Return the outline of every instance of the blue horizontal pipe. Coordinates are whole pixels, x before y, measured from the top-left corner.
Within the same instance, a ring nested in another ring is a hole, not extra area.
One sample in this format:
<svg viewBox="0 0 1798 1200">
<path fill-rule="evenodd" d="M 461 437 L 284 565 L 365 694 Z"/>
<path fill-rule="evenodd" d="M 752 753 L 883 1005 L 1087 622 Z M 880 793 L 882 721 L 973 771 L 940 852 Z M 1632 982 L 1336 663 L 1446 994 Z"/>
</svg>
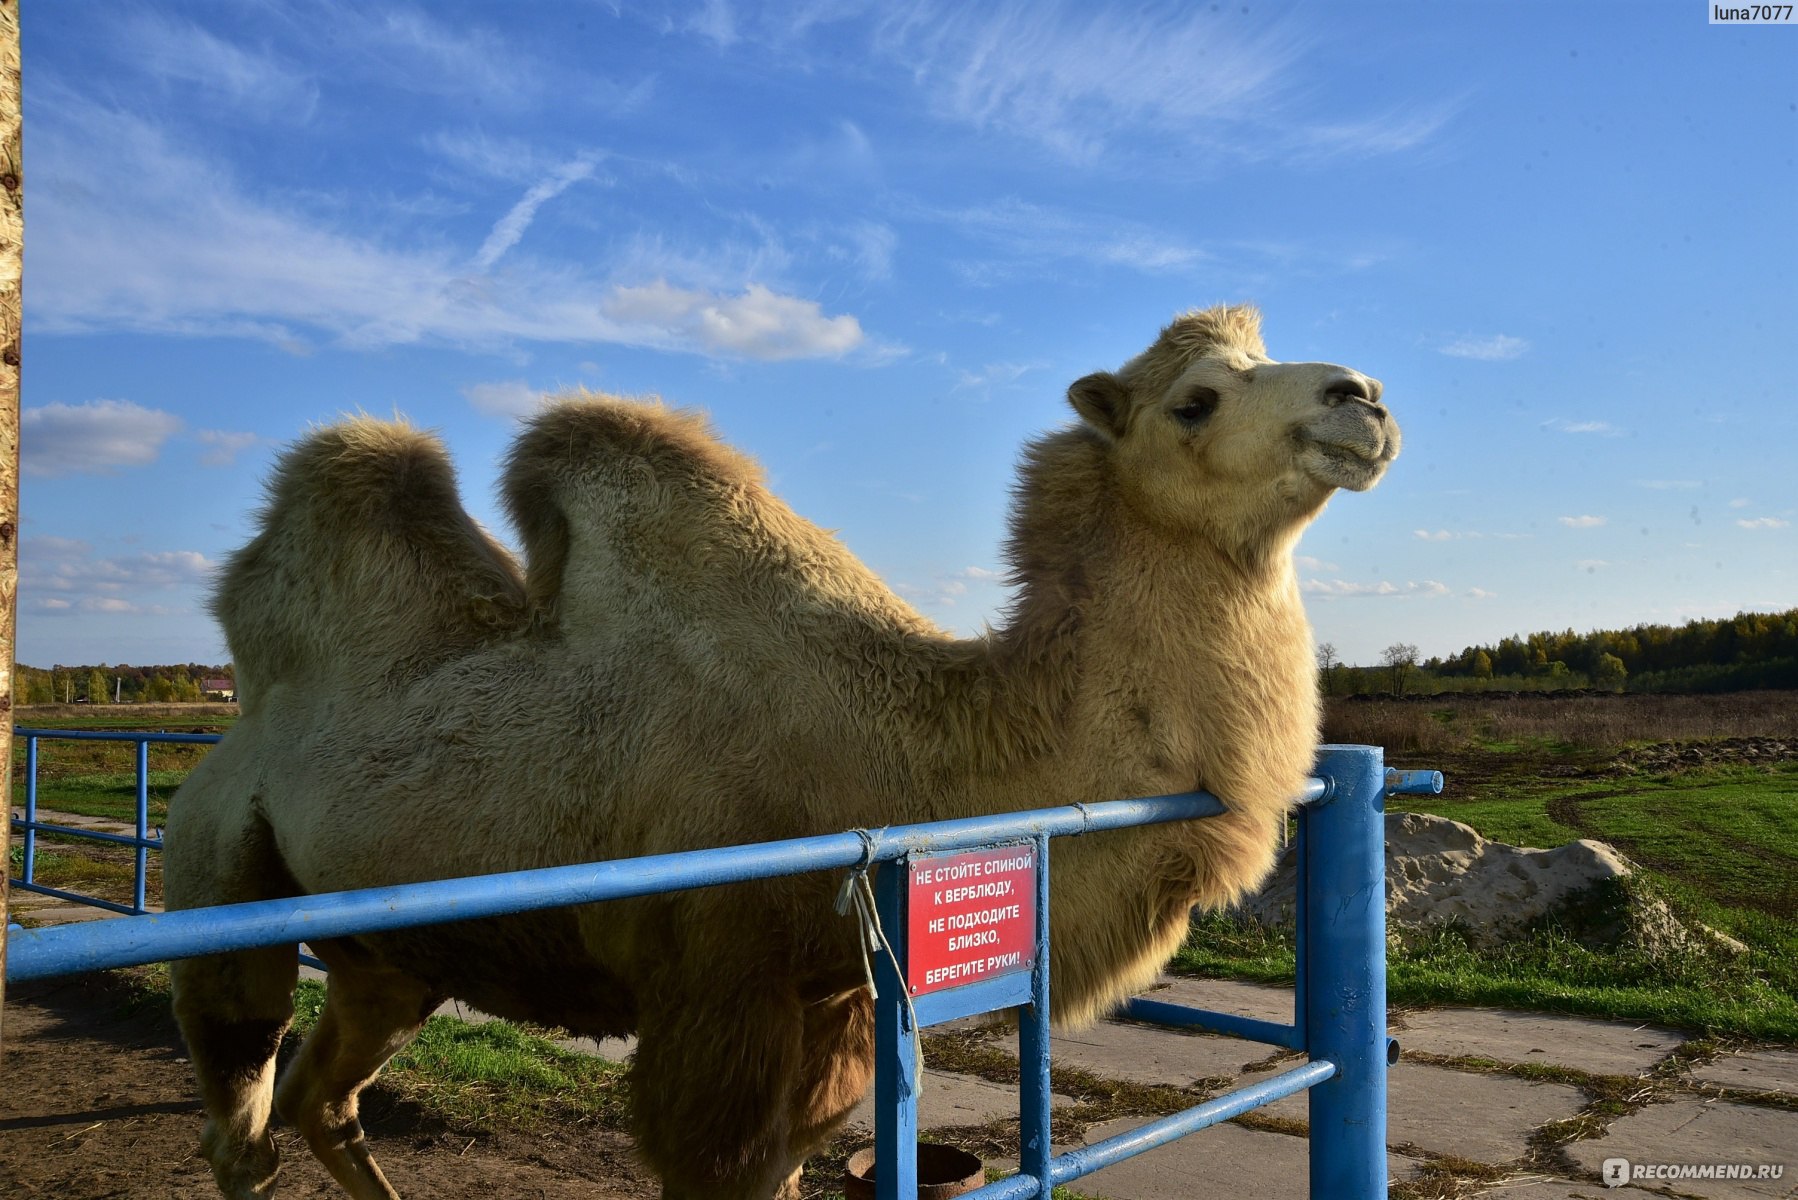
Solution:
<svg viewBox="0 0 1798 1200">
<path fill-rule="evenodd" d="M 96 907 L 127 916 L 137 916 L 139 911 L 129 906 L 115 903 L 84 894 L 71 892 L 18 879 L 10 880 L 11 889 L 18 891 L 28 891 L 92 907 Z M 78 924 L 62 928 L 85 928 Z M 9 951 L 13 944 L 9 937 L 8 945 Z M 13 978 L 13 974 L 9 969 L 8 978 Z M 23 928 L 16 925 L 8 928 Z"/>
<path fill-rule="evenodd" d="M 124 835 L 36 821 L 29 821 L 15 818 L 10 822 L 15 833 L 29 830 L 149 849 L 161 849 L 164 843 L 159 839 L 137 837 L 133 835 Z"/>
<path fill-rule="evenodd" d="M 1295 1025 L 1278 1023 L 1161 1001 L 1137 998 L 1126 1002 L 1123 1012 L 1130 1019 L 1179 1028 L 1199 1028 L 1252 1041 L 1294 1049 L 1303 1049 L 1301 1033 Z"/>
<path fill-rule="evenodd" d="M 894 860 L 911 852 L 961 849 L 1038 833 L 1061 836 L 1218 815 L 1226 806 L 1209 793 L 1193 792 L 1168 796 L 1111 801 L 885 828 L 867 834 L 841 833 L 772 842 L 333 893 L 149 915 L 90 926 L 32 929 L 8 938 L 7 978 L 17 981 L 275 945 L 386 931 L 419 925 L 486 918 L 542 909 Z"/>
<path fill-rule="evenodd" d="M 1443 774 L 1439 771 L 1429 770 L 1409 770 L 1387 769 L 1385 773 L 1385 789 L 1387 794 L 1414 795 L 1437 795 L 1444 790 L 1445 783 Z"/>
<path fill-rule="evenodd" d="M 1055 1187 L 1128 1158 L 1327 1080 L 1337 1072 L 1334 1064 L 1326 1060 L 1315 1060 L 1294 1069 L 1088 1146 L 1057 1156 L 1050 1161 L 1050 1184 Z"/>
<path fill-rule="evenodd" d="M 962 1194 L 960 1200 L 1027 1200 L 1040 1194 L 1040 1183 L 1035 1176 L 1020 1172 Z"/>
<path fill-rule="evenodd" d="M 180 733 L 133 731 L 62 730 L 14 726 L 13 733 L 15 737 L 41 737 L 59 740 L 80 740 L 204 744 L 217 744 L 222 738 L 223 734 Z"/>
</svg>

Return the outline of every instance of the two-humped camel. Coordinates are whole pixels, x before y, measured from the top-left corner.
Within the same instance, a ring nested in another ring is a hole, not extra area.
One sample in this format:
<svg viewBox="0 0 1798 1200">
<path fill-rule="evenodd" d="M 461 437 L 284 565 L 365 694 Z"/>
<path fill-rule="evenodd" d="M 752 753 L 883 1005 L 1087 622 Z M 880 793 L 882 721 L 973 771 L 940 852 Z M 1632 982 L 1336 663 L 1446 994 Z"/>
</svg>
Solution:
<svg viewBox="0 0 1798 1200">
<path fill-rule="evenodd" d="M 1079 422 L 1026 447 L 1007 549 L 1018 594 L 1003 626 L 975 639 L 952 638 L 912 611 L 844 548 L 768 492 L 756 465 L 716 440 L 698 415 L 586 394 L 564 397 L 531 420 L 506 464 L 505 498 L 525 544 L 526 574 L 465 515 L 441 444 L 405 426 L 359 418 L 314 432 L 281 459 L 258 536 L 228 563 L 215 602 L 236 662 L 243 717 L 172 802 L 164 874 L 171 909 L 544 866 L 1203 788 L 1227 801 L 1225 816 L 1062 841 L 1051 858 L 1055 1018 L 1083 1023 L 1149 982 L 1182 940 L 1194 905 L 1221 905 L 1256 885 L 1269 867 L 1280 821 L 1312 763 L 1318 721 L 1310 639 L 1292 563 L 1294 542 L 1335 489 L 1371 487 L 1400 445 L 1375 381 L 1342 366 L 1269 360 L 1253 309 L 1229 306 L 1182 315 L 1122 370 L 1080 378 L 1068 391 Z M 270 1103 L 358 1200 L 394 1197 L 361 1136 L 356 1094 L 444 998 L 593 1037 L 638 1033 L 631 1088 L 638 1143 L 672 1197 L 792 1197 L 805 1155 L 821 1147 L 868 1087 L 872 1013 L 854 923 L 832 911 L 839 879 L 818 874 L 313 945 L 332 968 L 324 1014 L 276 1088 L 274 1054 L 289 1021 L 296 969 L 291 946 L 175 963 L 175 1006 L 205 1098 L 204 1151 L 226 1196 L 270 1196 L 277 1168 Z"/>
</svg>

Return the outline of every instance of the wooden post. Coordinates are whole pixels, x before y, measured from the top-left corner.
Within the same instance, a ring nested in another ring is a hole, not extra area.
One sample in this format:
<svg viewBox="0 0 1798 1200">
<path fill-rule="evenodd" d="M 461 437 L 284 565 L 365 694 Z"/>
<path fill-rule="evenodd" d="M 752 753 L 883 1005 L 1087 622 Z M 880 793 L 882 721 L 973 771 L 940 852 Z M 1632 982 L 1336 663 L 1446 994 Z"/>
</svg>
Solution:
<svg viewBox="0 0 1798 1200">
<path fill-rule="evenodd" d="M 4 783 L 7 818 L 6 846 L 10 849 L 11 763 L 17 588 L 17 551 L 18 531 L 23 195 L 21 139 L 22 113 L 19 28 L 16 0 L 0 0 L 0 715 L 6 726 L 0 747 L 0 778 Z M 0 1030 L 3 1026 L 6 958 L 4 932 L 8 922 L 8 855 L 0 855 Z"/>
</svg>

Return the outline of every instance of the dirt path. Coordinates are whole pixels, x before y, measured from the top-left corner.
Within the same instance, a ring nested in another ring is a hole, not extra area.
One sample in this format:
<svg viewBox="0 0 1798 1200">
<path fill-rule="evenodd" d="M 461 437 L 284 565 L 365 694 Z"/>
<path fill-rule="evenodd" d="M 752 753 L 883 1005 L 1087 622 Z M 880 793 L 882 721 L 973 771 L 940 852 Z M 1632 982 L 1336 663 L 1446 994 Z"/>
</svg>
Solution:
<svg viewBox="0 0 1798 1200">
<path fill-rule="evenodd" d="M 202 1120 L 181 1042 L 164 1006 L 131 1007 L 129 992 L 108 976 L 90 976 L 8 988 L 0 1082 L 0 1194 L 61 1200 L 218 1200 L 207 1166 L 193 1156 Z M 390 1182 L 407 1198 L 462 1196 L 530 1200 L 589 1200 L 610 1197 L 638 1200 L 660 1194 L 656 1183 L 633 1159 L 628 1137 L 602 1131 L 560 1129 L 483 1131 L 455 1129 L 382 1092 L 378 1085 L 364 1093 L 364 1119 Z M 284 1200 L 341 1200 L 342 1193 L 286 1127 L 277 1132 L 284 1160 L 279 1196 Z"/>
</svg>

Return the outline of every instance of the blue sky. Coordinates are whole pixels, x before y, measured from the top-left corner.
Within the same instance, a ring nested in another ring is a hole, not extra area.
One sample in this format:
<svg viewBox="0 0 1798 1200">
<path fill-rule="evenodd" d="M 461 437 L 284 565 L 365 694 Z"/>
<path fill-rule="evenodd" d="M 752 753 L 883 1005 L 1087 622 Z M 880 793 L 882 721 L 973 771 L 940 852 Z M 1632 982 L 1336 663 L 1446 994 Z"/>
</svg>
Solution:
<svg viewBox="0 0 1798 1200">
<path fill-rule="evenodd" d="M 229 653 L 204 607 L 209 572 L 248 536 L 263 474 L 280 444 L 344 411 L 399 412 L 440 431 L 457 459 L 469 510 L 508 539 L 494 501 L 495 464 L 536 393 L 579 385 L 705 408 L 800 513 L 831 529 L 932 619 L 971 634 L 1003 608 L 998 552 L 1016 448 L 1066 418 L 1065 385 L 1135 354 L 1176 311 L 1221 300 L 1258 302 L 1274 358 L 1343 362 L 1383 379 L 1406 450 L 1372 494 L 1339 496 L 1304 539 L 1300 574 L 1317 635 L 1357 662 L 1402 639 L 1434 654 L 1536 628 L 1612 626 L 1798 605 L 1798 518 L 1791 340 L 1798 323 L 1798 27 L 1711 27 L 1703 3 L 1257 5 L 689 4 L 111 3 L 29 4 L 24 14 L 27 211 L 21 662 L 222 662 Z"/>
</svg>

